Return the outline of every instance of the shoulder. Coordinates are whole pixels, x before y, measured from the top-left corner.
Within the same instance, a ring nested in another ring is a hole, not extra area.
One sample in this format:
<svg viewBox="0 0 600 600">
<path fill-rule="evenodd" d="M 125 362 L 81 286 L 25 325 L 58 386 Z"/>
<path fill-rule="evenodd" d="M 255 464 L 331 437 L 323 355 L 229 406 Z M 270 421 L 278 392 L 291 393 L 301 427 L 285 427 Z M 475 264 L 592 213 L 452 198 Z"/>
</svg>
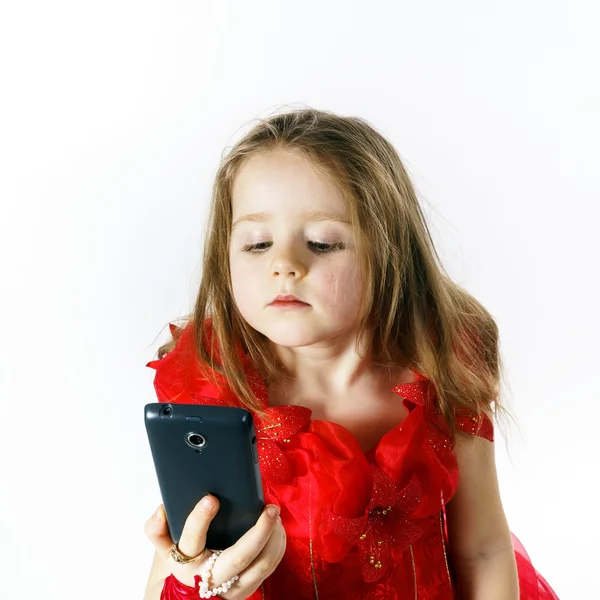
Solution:
<svg viewBox="0 0 600 600">
<path fill-rule="evenodd" d="M 461 410 L 457 411 L 456 422 L 457 428 L 463 432 L 476 437 L 484 438 L 490 442 L 494 442 L 494 434 L 493 417 L 492 412 L 488 409 L 483 409 L 479 415 L 472 411 Z"/>
</svg>

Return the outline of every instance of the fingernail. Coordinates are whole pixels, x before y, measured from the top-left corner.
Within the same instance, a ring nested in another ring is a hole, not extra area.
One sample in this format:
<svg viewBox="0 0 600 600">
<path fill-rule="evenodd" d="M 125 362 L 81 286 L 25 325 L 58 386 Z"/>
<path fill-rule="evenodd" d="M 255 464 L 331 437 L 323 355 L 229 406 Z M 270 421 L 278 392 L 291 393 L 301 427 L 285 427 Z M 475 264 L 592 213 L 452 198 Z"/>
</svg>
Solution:
<svg viewBox="0 0 600 600">
<path fill-rule="evenodd" d="M 153 519 L 160 522 L 162 519 L 162 514 L 161 507 L 159 504 L 159 506 L 153 515 Z"/>
<path fill-rule="evenodd" d="M 276 518 L 279 512 L 277 507 L 270 507 L 267 511 L 269 516 L 274 519 Z"/>
<path fill-rule="evenodd" d="M 209 510 L 213 510 L 215 506 L 215 504 L 208 496 L 203 498 L 201 503 L 204 509 Z"/>
</svg>

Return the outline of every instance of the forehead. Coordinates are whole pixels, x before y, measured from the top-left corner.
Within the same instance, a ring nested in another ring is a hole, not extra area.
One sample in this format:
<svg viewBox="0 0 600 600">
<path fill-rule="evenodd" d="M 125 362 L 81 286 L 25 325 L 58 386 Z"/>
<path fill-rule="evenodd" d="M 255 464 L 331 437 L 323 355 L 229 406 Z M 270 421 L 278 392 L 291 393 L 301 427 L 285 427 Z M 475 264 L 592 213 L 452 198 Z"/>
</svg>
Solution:
<svg viewBox="0 0 600 600">
<path fill-rule="evenodd" d="M 234 180 L 232 191 L 232 203 L 233 221 L 249 213 L 267 213 L 275 218 L 279 216 L 286 218 L 306 216 L 312 213 L 331 213 L 347 220 L 349 216 L 344 198 L 336 183 L 318 169 L 306 158 L 295 152 L 278 150 L 252 156 L 239 170 Z"/>
</svg>

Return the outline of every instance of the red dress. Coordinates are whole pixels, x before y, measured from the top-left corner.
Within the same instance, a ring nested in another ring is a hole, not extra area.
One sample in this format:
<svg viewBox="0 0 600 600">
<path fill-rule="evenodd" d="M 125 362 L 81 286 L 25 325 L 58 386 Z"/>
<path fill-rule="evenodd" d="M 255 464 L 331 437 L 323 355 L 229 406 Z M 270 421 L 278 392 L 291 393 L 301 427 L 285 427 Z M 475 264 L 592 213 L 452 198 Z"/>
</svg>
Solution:
<svg viewBox="0 0 600 600">
<path fill-rule="evenodd" d="M 457 490 L 459 471 L 449 438 L 434 424 L 438 416 L 431 410 L 433 393 L 429 380 L 415 372 L 416 380 L 393 388 L 409 412 L 403 421 L 385 434 L 374 448 L 364 453 L 353 435 L 341 425 L 323 420 L 311 420 L 311 410 L 301 406 L 269 406 L 264 382 L 239 348 L 251 387 L 277 424 L 269 426 L 254 414 L 265 502 L 279 505 L 287 537 L 286 553 L 276 570 L 250 598 L 276 600 L 340 599 L 347 600 L 444 600 L 457 598 L 445 520 L 445 505 Z M 192 331 L 189 325 L 183 330 L 170 326 L 178 344 L 169 354 L 146 365 L 156 370 L 154 384 L 159 402 L 197 403 L 242 406 L 226 385 L 221 392 L 197 372 L 192 359 Z M 519 540 L 512 535 L 518 569 L 521 600 L 558 600 L 557 596 L 533 566 Z M 465 414 L 459 420 L 459 428 L 493 441 L 493 425 L 487 417 L 480 422 Z"/>
</svg>

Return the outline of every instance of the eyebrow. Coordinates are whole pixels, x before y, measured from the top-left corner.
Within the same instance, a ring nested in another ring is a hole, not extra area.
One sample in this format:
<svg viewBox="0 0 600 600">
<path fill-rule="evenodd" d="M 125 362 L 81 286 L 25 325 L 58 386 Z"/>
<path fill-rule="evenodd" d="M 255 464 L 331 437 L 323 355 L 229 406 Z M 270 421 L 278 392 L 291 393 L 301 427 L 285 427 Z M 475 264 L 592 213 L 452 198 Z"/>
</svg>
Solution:
<svg viewBox="0 0 600 600">
<path fill-rule="evenodd" d="M 305 218 L 310 221 L 332 221 L 350 225 L 350 222 L 340 215 L 319 211 L 311 211 L 313 212 L 304 213 Z M 243 222 L 264 222 L 269 220 L 271 216 L 271 213 L 261 212 L 246 215 L 237 219 L 232 226 L 232 230 L 234 229 Z"/>
</svg>

